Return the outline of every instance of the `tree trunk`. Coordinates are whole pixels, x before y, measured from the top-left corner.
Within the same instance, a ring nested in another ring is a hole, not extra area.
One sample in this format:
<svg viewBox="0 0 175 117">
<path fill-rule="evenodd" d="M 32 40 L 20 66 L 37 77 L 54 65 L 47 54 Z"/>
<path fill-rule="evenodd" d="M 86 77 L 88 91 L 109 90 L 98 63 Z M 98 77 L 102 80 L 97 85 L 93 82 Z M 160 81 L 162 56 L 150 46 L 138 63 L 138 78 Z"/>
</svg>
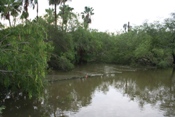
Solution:
<svg viewBox="0 0 175 117">
<path fill-rule="evenodd" d="M 37 1 L 37 19 L 38 21 L 38 16 L 39 8 L 38 10 L 39 6 Z"/>
<path fill-rule="evenodd" d="M 173 64 L 175 64 L 175 54 L 173 53 L 172 52 L 173 60 Z"/>
<path fill-rule="evenodd" d="M 14 17 L 13 21 L 13 23 L 14 21 L 13 26 L 16 26 L 16 17 Z"/>
<path fill-rule="evenodd" d="M 55 4 L 55 29 L 57 25 L 57 4 Z"/>
<path fill-rule="evenodd" d="M 64 15 L 65 11 L 65 1 L 63 4 L 63 10 L 62 23 L 62 31 L 64 31 L 64 22 L 65 18 L 64 20 L 65 16 L 64 18 L 65 13 Z"/>
<path fill-rule="evenodd" d="M 11 28 L 11 21 L 9 17 L 8 21 L 9 19 L 9 25 Z"/>
<path fill-rule="evenodd" d="M 128 33 L 130 30 L 130 22 L 128 22 Z"/>
</svg>

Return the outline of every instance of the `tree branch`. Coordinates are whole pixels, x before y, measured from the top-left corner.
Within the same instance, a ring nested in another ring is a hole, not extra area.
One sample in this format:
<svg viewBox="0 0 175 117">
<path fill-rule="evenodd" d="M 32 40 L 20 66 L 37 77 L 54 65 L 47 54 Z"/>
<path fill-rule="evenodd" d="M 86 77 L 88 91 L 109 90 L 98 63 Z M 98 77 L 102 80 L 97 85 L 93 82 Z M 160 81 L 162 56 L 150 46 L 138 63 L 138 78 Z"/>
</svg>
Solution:
<svg viewBox="0 0 175 117">
<path fill-rule="evenodd" d="M 13 73 L 13 71 L 1 70 L 0 71 L 2 73 Z"/>
</svg>

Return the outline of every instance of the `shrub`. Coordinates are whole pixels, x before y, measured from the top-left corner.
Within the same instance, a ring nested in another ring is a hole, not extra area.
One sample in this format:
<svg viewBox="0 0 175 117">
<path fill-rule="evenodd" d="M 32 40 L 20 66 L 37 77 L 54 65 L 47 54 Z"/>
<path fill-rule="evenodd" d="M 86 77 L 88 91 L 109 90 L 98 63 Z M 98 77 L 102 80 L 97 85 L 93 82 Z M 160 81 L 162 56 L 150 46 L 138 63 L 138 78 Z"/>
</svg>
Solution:
<svg viewBox="0 0 175 117">
<path fill-rule="evenodd" d="M 41 96 L 41 92 L 44 86 L 43 82 L 46 74 L 45 69 L 46 71 L 47 66 L 47 62 L 49 58 L 49 53 L 52 49 L 51 44 L 46 42 L 45 43 L 46 35 L 45 30 L 42 26 L 37 23 L 28 23 L 26 26 L 20 25 L 16 27 L 10 28 L 3 30 L 0 31 L 0 66 L 1 64 L 0 69 L 1 70 L 0 75 L 0 84 L 6 88 L 8 88 L 11 90 L 20 90 L 24 92 L 28 93 L 29 97 L 31 97 L 35 95 L 40 96 Z"/>
</svg>

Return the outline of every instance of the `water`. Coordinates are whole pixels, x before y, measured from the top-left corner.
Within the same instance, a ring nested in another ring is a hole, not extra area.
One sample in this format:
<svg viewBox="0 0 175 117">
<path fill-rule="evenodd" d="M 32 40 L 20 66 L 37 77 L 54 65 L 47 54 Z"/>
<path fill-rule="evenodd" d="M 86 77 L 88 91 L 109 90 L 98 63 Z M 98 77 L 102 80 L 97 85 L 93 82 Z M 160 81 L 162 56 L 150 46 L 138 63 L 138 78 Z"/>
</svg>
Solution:
<svg viewBox="0 0 175 117">
<path fill-rule="evenodd" d="M 16 99 L 9 98 L 5 100 L 3 104 L 7 107 L 0 116 L 5 117 L 175 117 L 175 80 L 174 71 L 171 69 L 162 70 L 158 70 L 153 68 L 133 68 L 126 66 L 120 66 L 105 64 L 94 64 L 92 65 L 86 65 L 78 67 L 72 71 L 68 72 L 55 72 L 47 76 L 49 81 L 50 81 L 49 86 L 45 88 L 45 96 L 39 101 L 34 99 L 30 100 L 26 99 L 22 94 Z"/>
</svg>

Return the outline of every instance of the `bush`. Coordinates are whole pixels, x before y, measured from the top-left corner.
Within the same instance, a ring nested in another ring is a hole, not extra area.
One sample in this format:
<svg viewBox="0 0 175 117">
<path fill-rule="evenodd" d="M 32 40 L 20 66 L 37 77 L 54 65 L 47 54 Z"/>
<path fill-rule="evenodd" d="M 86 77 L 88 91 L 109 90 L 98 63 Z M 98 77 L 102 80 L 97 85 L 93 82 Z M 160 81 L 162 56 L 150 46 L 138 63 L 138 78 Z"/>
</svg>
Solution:
<svg viewBox="0 0 175 117">
<path fill-rule="evenodd" d="M 0 62 L 0 71 L 1 69 L 0 76 L 0 84 L 6 88 L 8 88 L 11 90 L 20 90 L 24 92 L 28 93 L 29 97 L 31 97 L 35 95 L 37 96 L 41 96 L 41 92 L 44 86 L 43 82 L 46 74 L 47 62 L 49 58 L 49 53 L 52 49 L 51 45 L 49 43 L 45 42 L 46 36 L 45 30 L 42 26 L 37 23 L 29 23 L 25 26 L 21 25 L 17 26 L 17 27 L 5 29 L 0 31 Z"/>
</svg>

